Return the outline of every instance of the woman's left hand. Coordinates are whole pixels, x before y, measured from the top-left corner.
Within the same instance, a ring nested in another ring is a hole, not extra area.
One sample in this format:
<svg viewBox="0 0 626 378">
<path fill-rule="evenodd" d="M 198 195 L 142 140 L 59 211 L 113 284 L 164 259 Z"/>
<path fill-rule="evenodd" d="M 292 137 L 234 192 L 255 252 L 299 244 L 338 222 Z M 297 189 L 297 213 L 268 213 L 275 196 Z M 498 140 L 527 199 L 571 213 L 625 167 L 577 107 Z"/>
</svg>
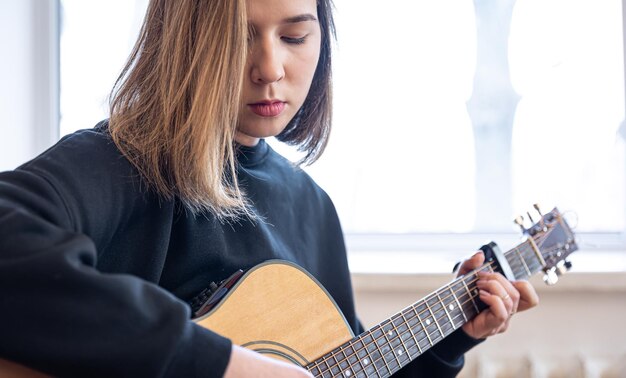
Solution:
<svg viewBox="0 0 626 378">
<path fill-rule="evenodd" d="M 500 333 L 505 332 L 508 328 L 511 318 L 515 313 L 535 307 L 539 301 L 536 291 L 528 281 L 509 281 L 499 273 L 479 272 L 476 285 L 479 290 L 479 297 L 488 307 L 462 327 L 465 332 L 473 338 L 480 339 Z M 483 252 L 478 252 L 468 260 L 464 261 L 459 270 L 459 275 L 463 275 L 483 265 L 484 257 Z"/>
</svg>

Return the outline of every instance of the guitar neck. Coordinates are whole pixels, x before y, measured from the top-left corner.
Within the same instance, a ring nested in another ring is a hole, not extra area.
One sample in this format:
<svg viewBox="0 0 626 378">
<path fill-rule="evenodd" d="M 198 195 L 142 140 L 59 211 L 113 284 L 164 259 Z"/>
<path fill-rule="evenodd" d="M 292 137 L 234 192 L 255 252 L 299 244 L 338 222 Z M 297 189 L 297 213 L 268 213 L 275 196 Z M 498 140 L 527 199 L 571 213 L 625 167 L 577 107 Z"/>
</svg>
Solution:
<svg viewBox="0 0 626 378">
<path fill-rule="evenodd" d="M 354 376 L 373 377 L 388 377 L 416 358 L 479 314 L 486 306 L 478 297 L 478 290 L 476 286 L 479 271 L 494 271 L 494 262 L 488 262 L 478 269 L 457 279 L 403 310 L 308 365 L 307 369 L 316 377 L 350 377 Z M 543 261 L 541 256 L 532 239 L 530 239 L 504 254 L 504 255 L 516 279 L 526 279 L 541 270 Z"/>
</svg>

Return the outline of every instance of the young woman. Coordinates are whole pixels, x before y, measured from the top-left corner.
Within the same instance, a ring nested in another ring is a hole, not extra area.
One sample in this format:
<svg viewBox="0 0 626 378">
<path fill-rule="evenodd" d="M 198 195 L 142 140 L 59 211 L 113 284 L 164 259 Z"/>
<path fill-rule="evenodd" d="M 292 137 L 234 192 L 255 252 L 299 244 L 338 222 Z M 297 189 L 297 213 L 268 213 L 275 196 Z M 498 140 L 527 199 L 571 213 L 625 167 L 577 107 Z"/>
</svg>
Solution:
<svg viewBox="0 0 626 378">
<path fill-rule="evenodd" d="M 330 46 L 333 29 L 330 0 L 151 0 L 137 45 L 113 92 L 110 118 L 91 129 L 76 132 L 14 171 L 0 174 L 0 357 L 57 376 L 297 377 L 309 375 L 304 369 L 254 353 L 191 321 L 189 302 L 211 282 L 219 282 L 235 272 L 277 258 L 295 262 L 316 277 L 335 300 L 355 334 L 364 331 L 356 317 L 341 227 L 329 197 L 301 170 L 274 152 L 263 139 L 274 136 L 305 151 L 305 162 L 312 162 L 324 151 L 331 121 Z M 511 283 L 498 274 L 484 274 L 480 280 L 481 296 L 488 309 L 404 368 L 397 375 L 455 376 L 463 366 L 463 354 L 483 338 L 506 330 L 512 313 L 537 305 L 536 293 L 527 282 Z M 479 253 L 462 265 L 462 273 L 481 265 L 483 257 Z"/>
</svg>

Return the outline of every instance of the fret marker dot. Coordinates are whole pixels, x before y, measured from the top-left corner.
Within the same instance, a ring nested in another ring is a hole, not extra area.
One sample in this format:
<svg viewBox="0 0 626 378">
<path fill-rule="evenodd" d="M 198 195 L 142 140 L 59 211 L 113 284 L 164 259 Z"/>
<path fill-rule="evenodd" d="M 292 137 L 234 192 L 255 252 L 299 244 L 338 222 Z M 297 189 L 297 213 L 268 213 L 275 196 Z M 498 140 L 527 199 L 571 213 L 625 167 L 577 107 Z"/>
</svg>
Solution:
<svg viewBox="0 0 626 378">
<path fill-rule="evenodd" d="M 427 319 L 426 322 L 427 325 L 430 325 L 431 322 L 430 319 Z"/>
<path fill-rule="evenodd" d="M 350 377 L 352 373 L 350 372 L 352 371 L 349 370 L 345 371 L 345 375 L 346 377 Z"/>
<path fill-rule="evenodd" d="M 449 306 L 450 311 L 451 310 L 455 309 L 454 308 L 454 307 L 451 303 Z"/>
<path fill-rule="evenodd" d="M 393 331 L 390 330 L 388 333 L 389 336 L 393 336 Z"/>
<path fill-rule="evenodd" d="M 403 351 L 399 349 L 398 352 L 397 350 L 398 355 L 402 355 L 403 353 Z"/>
<path fill-rule="evenodd" d="M 366 365 L 370 362 L 369 361 L 366 357 L 363 361 L 363 364 Z"/>
</svg>

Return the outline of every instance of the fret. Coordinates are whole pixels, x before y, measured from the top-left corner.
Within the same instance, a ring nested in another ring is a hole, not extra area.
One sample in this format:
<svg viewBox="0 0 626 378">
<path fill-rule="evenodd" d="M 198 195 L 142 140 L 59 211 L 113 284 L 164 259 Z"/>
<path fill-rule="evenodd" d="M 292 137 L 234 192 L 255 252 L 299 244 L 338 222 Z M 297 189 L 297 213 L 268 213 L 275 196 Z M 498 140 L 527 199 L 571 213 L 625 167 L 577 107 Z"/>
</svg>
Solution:
<svg viewBox="0 0 626 378">
<path fill-rule="evenodd" d="M 526 248 L 527 252 L 524 256 L 524 260 L 527 264 L 532 275 L 533 274 L 539 271 L 543 268 L 545 261 L 542 263 L 543 259 L 539 260 L 540 259 L 534 258 L 536 257 L 532 249 L 532 247 L 528 247 Z"/>
<path fill-rule="evenodd" d="M 519 259 L 515 258 L 514 254 L 515 250 L 507 251 L 504 255 L 511 270 L 515 279 L 521 279 L 519 278 L 524 276 L 523 275 L 524 269 Z"/>
<path fill-rule="evenodd" d="M 370 353 L 376 350 L 376 346 L 374 342 L 371 333 L 371 329 L 365 336 L 363 339 L 364 343 L 364 349 L 368 356 L 369 356 L 369 360 L 371 364 L 375 366 L 374 361 L 375 363 L 375 359 Z"/>
<path fill-rule="evenodd" d="M 341 371 L 339 367 L 339 361 L 337 361 L 337 357 L 335 355 L 336 352 L 334 353 L 331 352 L 328 356 L 327 358 L 330 363 L 330 368 L 329 372 L 330 372 L 332 377 L 336 377 Z"/>
<path fill-rule="evenodd" d="M 401 367 L 411 360 L 410 352 L 405 343 L 404 339 L 406 336 L 406 326 L 404 331 L 402 325 L 404 324 L 401 318 L 401 314 L 397 314 L 392 317 L 392 325 L 395 332 L 395 339 L 400 342 L 396 345 L 394 342 L 394 349 L 397 357 L 399 361 Z"/>
<path fill-rule="evenodd" d="M 513 250 L 515 251 L 517 256 L 525 270 L 528 278 L 529 277 L 532 275 L 532 274 L 522 255 L 517 247 Z"/>
<path fill-rule="evenodd" d="M 324 363 L 324 367 L 323 365 L 321 372 L 323 373 L 326 372 L 330 370 L 330 366 L 326 360 L 325 357 L 322 362 Z"/>
<path fill-rule="evenodd" d="M 355 347 L 357 351 L 357 355 L 359 362 L 364 368 L 364 370 L 368 376 L 375 373 L 378 374 L 375 366 L 372 362 L 372 357 L 367 350 L 367 346 L 362 339 L 362 337 L 360 337 L 355 344 Z"/>
<path fill-rule="evenodd" d="M 373 361 L 377 371 L 380 376 L 385 376 L 386 374 L 390 374 L 389 370 L 389 366 L 387 365 L 387 361 L 386 361 L 378 348 L 376 348 L 372 353 L 372 355 Z"/>
<path fill-rule="evenodd" d="M 385 341 L 384 345 L 381 349 L 381 353 L 388 366 L 390 373 L 392 373 L 398 369 L 400 365 L 401 366 L 399 357 L 396 355 L 395 350 L 396 345 L 393 344 L 394 336 L 393 325 L 389 322 L 383 325 L 384 342 Z M 390 355 L 394 358 L 390 361 L 387 359 Z"/>
<path fill-rule="evenodd" d="M 445 312 L 447 317 L 449 321 L 450 319 L 450 324 L 452 325 L 452 329 L 456 329 L 456 324 L 455 326 L 453 319 L 452 321 L 452 317 L 448 311 L 449 309 L 450 311 L 454 310 L 454 306 L 452 305 L 449 306 L 453 306 L 451 308 L 447 308 L 449 304 L 445 302 L 445 299 L 442 299 L 438 291 L 437 294 L 437 298 L 438 296 L 440 303 L 441 301 L 441 306 Z M 443 298 L 450 298 L 450 295 L 447 296 Z"/>
<path fill-rule="evenodd" d="M 418 308 L 418 312 L 416 313 L 417 317 L 426 337 L 427 338 L 422 340 L 428 340 L 428 345 L 423 349 L 427 349 L 433 346 L 434 344 L 429 331 L 429 327 L 432 328 L 432 321 L 428 320 L 427 307 L 423 301 Z"/>
<path fill-rule="evenodd" d="M 435 322 L 436 322 L 441 333 L 442 338 L 449 334 L 453 331 L 453 327 L 447 316 L 446 310 L 440 298 L 438 298 L 438 293 L 436 293 L 431 296 L 427 302 L 433 314 Z"/>
<path fill-rule="evenodd" d="M 339 375 L 340 371 L 341 371 L 339 365 L 339 364 L 334 354 L 331 354 L 330 357 L 332 357 L 333 361 L 331 364 L 331 367 L 330 372 L 331 372 L 333 377 Z"/>
<path fill-rule="evenodd" d="M 405 342 L 408 338 L 410 343 L 411 334 L 408 332 L 408 328 L 404 319 L 402 313 L 394 315 L 392 319 L 392 323 L 398 339 L 404 350 L 404 357 L 411 359 L 409 348 Z M 403 363 L 407 361 L 400 361 Z"/>
<path fill-rule="evenodd" d="M 464 294 L 461 304 L 463 308 L 464 317 L 465 315 L 469 320 L 478 314 L 476 310 L 474 303 L 474 299 L 467 294 Z"/>
<path fill-rule="evenodd" d="M 422 352 L 417 339 L 403 312 L 401 312 L 401 315 L 408 331 L 408 333 L 403 332 L 403 334 L 407 334 L 410 338 L 410 342 L 414 345 L 410 345 L 408 351 L 409 349 L 409 356 L 410 354 L 410 350 L 414 348 L 416 349 L 416 355 L 411 357 L 412 359 L 416 357 L 422 353 Z"/>
<path fill-rule="evenodd" d="M 329 361 L 329 367 L 330 367 L 329 371 L 332 377 L 334 377 L 341 373 L 342 368 L 341 365 L 342 361 L 344 361 L 343 354 L 341 351 L 341 346 L 339 348 L 331 352 L 324 357 L 325 361 Z"/>
<path fill-rule="evenodd" d="M 402 343 L 411 338 L 412 336 L 409 331 L 408 324 L 404 315 L 402 311 L 394 316 L 392 321 L 394 325 L 396 331 L 400 338 Z"/>
<path fill-rule="evenodd" d="M 378 349 L 383 356 L 391 350 L 391 347 L 389 342 L 386 336 L 386 330 L 382 330 L 381 331 L 378 338 L 376 338 L 376 345 Z M 381 325 L 381 330 L 382 329 L 382 324 Z"/>
<path fill-rule="evenodd" d="M 335 354 L 339 356 L 339 360 L 338 365 L 342 374 L 345 376 L 350 376 L 353 374 L 353 370 L 351 365 L 349 363 L 347 354 L 344 352 L 344 348 L 343 346 L 338 349 L 340 350 L 335 353 Z"/>
<path fill-rule="evenodd" d="M 460 280 L 456 280 L 451 287 L 452 287 L 451 292 L 452 295 L 458 307 L 457 307 L 459 311 L 463 317 L 463 323 L 467 323 L 468 319 L 465 313 L 463 306 L 462 306 L 456 293 L 464 291 L 463 290 L 463 289 L 460 285 Z"/>
<path fill-rule="evenodd" d="M 382 360 L 382 356 L 379 350 L 377 343 L 379 339 L 382 335 L 382 331 L 380 330 L 380 326 L 375 326 L 370 331 L 369 340 L 370 342 L 366 344 L 368 353 L 370 357 L 371 362 L 379 376 L 384 376 L 388 370 L 386 365 L 386 361 Z"/>
<path fill-rule="evenodd" d="M 459 287 L 459 282 L 455 281 L 450 285 L 441 290 L 442 295 L 443 305 L 445 309 L 453 329 L 455 330 L 460 327 L 467 322 L 467 318 L 459 301 L 457 297 L 455 292 Z"/>
<path fill-rule="evenodd" d="M 457 292 L 458 294 L 457 296 L 461 305 L 464 315 L 467 319 L 471 319 L 477 313 L 476 310 L 471 293 L 470 293 L 468 288 L 463 279 L 458 279 L 457 283 L 460 288 Z"/>
<path fill-rule="evenodd" d="M 418 315 L 418 308 L 424 305 L 420 305 L 417 309 L 414 304 L 410 309 L 412 314 L 410 319 L 409 317 L 409 325 L 410 329 L 416 340 L 421 353 L 430 347 L 432 344 L 429 338 L 426 330 Z"/>
<path fill-rule="evenodd" d="M 330 372 L 330 365 L 326 360 L 326 358 L 324 358 L 322 362 L 324 363 L 324 366 L 322 366 L 321 373 L 321 377 L 325 378 L 329 377 L 333 377 L 332 376 Z"/>
<path fill-rule="evenodd" d="M 356 349 L 356 342 L 351 342 L 346 346 L 346 351 L 349 355 L 347 360 L 352 369 L 354 373 L 358 375 L 358 373 L 364 370 L 364 367 L 361 362 L 358 355 L 358 349 Z M 363 343 L 357 342 L 361 345 Z"/>
<path fill-rule="evenodd" d="M 315 377 L 321 377 L 321 373 L 320 369 L 318 365 L 319 363 L 318 361 L 314 361 L 314 365 L 309 369 L 309 372 Z"/>
<path fill-rule="evenodd" d="M 338 365 L 338 362 L 333 352 L 328 356 L 328 360 L 330 361 L 330 368 L 329 372 L 333 375 L 330 376 L 334 377 L 338 375 L 340 371 L 340 369 Z"/>
<path fill-rule="evenodd" d="M 428 332 L 431 336 L 435 335 L 436 336 L 429 339 L 437 341 L 438 338 L 443 338 L 443 333 L 439 325 L 436 320 L 432 311 L 428 303 L 427 299 L 425 302 L 427 308 L 426 323 L 428 327 L 429 325 L 434 323 L 436 327 L 435 331 L 436 330 L 440 331 L 438 336 L 433 332 L 428 331 Z M 430 317 L 429 319 L 429 315 L 430 313 Z M 434 327 L 429 327 L 432 328 Z"/>
<path fill-rule="evenodd" d="M 353 350 L 350 353 L 349 349 L 353 349 L 349 345 L 341 348 L 341 353 L 343 354 L 345 359 L 340 363 L 340 367 L 343 369 L 343 373 L 344 377 L 351 377 L 356 374 L 359 370 L 355 369 L 354 365 L 350 362 L 351 357 L 354 357 Z M 356 363 L 356 358 L 354 358 L 354 362 Z"/>
<path fill-rule="evenodd" d="M 358 351 L 357 347 L 355 342 L 351 342 L 347 344 L 344 354 L 345 353 L 349 354 L 348 355 L 347 361 L 354 373 L 358 375 L 358 373 L 365 370 L 364 366 L 361 359 L 359 358 Z M 362 342 L 357 343 L 362 346 Z"/>
<path fill-rule="evenodd" d="M 510 252 L 511 255 L 516 255 L 517 258 L 515 260 L 517 265 L 521 266 L 521 270 L 519 274 L 516 274 L 516 279 L 526 279 L 532 276 L 537 271 L 541 270 L 541 265 L 539 260 L 538 262 L 537 256 L 533 249 L 530 240 L 516 247 L 512 250 Z"/>
<path fill-rule="evenodd" d="M 468 295 L 476 311 L 475 315 L 476 314 L 480 313 L 480 311 L 474 299 L 474 297 L 467 284 L 466 279 L 468 279 L 464 277 L 462 280 Z M 469 278 L 471 279 L 471 275 Z"/>
</svg>

